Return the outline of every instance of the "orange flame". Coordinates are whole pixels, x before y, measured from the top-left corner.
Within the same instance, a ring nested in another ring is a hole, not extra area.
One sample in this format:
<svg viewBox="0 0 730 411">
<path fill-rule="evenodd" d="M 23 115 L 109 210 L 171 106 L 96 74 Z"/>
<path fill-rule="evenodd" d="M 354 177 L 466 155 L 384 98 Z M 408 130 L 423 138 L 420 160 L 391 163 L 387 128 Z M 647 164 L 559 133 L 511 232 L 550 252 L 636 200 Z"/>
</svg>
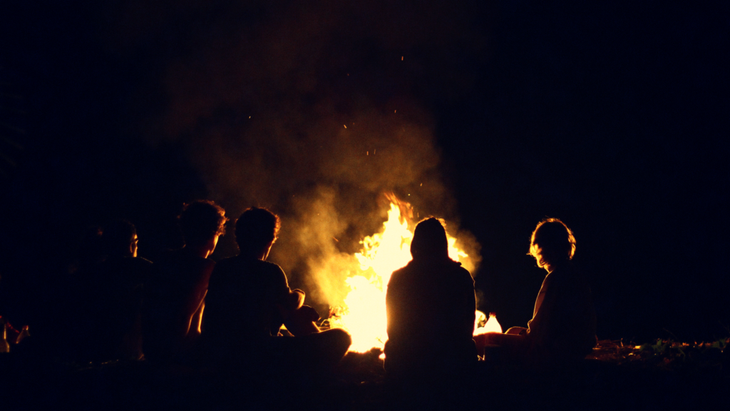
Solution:
<svg viewBox="0 0 730 411">
<path fill-rule="evenodd" d="M 387 338 L 387 321 L 385 301 L 387 286 L 392 272 L 404 266 L 411 260 L 410 245 L 413 233 L 404 214 L 409 214 L 410 206 L 406 203 L 400 203 L 393 197 L 388 197 L 391 201 L 387 219 L 384 223 L 382 232 L 365 237 L 361 242 L 362 250 L 354 255 L 360 266 L 360 273 L 349 277 L 345 280 L 349 290 L 342 307 L 338 307 L 334 316 L 330 318 L 330 327 L 335 328 L 342 328 L 348 331 L 352 337 L 351 351 L 364 352 L 374 348 L 382 348 Z M 450 258 L 456 261 L 469 257 L 466 253 L 456 247 L 456 239 L 447 235 Z M 472 271 L 474 267 L 466 266 L 467 270 Z"/>
<path fill-rule="evenodd" d="M 491 312 L 488 319 L 484 313 L 478 310 L 476 312 L 476 317 L 474 335 L 479 335 L 487 333 L 502 333 L 502 328 L 497 319 L 495 313 Z M 484 323 L 483 327 L 478 325 Z"/>
</svg>

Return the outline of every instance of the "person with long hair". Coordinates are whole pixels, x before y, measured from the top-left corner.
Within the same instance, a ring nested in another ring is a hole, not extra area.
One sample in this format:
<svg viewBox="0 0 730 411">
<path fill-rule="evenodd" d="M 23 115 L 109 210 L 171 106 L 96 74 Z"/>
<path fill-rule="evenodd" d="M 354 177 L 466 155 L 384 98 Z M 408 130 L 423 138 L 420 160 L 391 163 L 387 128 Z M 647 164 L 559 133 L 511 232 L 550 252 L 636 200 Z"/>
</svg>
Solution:
<svg viewBox="0 0 730 411">
<path fill-rule="evenodd" d="M 445 228 L 437 218 L 427 218 L 417 224 L 411 244 L 412 260 L 404 267 L 394 272 L 389 281 L 386 297 L 387 325 L 388 339 L 384 347 L 386 372 L 392 378 L 406 382 L 435 376 L 440 379 L 461 374 L 477 361 L 477 353 L 472 336 L 474 328 L 476 305 L 474 283 L 471 274 L 448 256 L 448 246 Z"/>
<path fill-rule="evenodd" d="M 535 258 L 537 266 L 547 272 L 535 301 L 532 319 L 528 321 L 527 327 L 513 327 L 507 330 L 505 334 L 483 334 L 474 338 L 481 349 L 488 344 L 500 346 L 504 349 L 506 358 L 526 365 L 535 366 L 554 364 L 563 364 L 582 359 L 591 352 L 596 343 L 596 318 L 588 282 L 572 261 L 576 248 L 576 241 L 573 232 L 558 218 L 548 218 L 539 222 L 531 236 L 529 254 Z"/>
</svg>

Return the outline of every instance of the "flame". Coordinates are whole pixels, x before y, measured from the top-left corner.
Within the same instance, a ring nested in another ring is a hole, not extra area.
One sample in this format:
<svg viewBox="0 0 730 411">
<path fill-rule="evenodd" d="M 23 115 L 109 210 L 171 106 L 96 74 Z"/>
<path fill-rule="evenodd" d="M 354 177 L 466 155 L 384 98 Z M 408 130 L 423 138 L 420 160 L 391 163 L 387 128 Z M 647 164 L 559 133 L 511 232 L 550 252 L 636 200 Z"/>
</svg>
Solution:
<svg viewBox="0 0 730 411">
<path fill-rule="evenodd" d="M 496 313 L 490 312 L 488 320 L 483 312 L 477 310 L 476 315 L 474 335 L 479 335 L 487 333 L 502 333 L 502 328 L 498 321 L 497 322 Z M 478 325 L 484 323 L 483 327 Z"/>
<path fill-rule="evenodd" d="M 414 233 L 409 227 L 407 218 L 400 212 L 402 208 L 405 215 L 410 209 L 410 204 L 398 202 L 394 197 L 390 197 L 391 203 L 387 214 L 389 218 L 384 222 L 382 232 L 365 237 L 361 242 L 362 250 L 354 255 L 359 264 L 360 273 L 352 275 L 345 280 L 349 290 L 342 307 L 337 307 L 333 316 L 329 319 L 330 327 L 346 329 L 352 337 L 350 351 L 363 352 L 376 348 L 382 349 L 387 338 L 387 321 L 385 300 L 388 282 L 393 271 L 405 266 L 412 258 L 409 247 Z M 456 239 L 447 234 L 449 257 L 456 261 L 463 260 L 469 256 L 456 247 Z M 472 267 L 465 267 L 471 271 Z"/>
</svg>

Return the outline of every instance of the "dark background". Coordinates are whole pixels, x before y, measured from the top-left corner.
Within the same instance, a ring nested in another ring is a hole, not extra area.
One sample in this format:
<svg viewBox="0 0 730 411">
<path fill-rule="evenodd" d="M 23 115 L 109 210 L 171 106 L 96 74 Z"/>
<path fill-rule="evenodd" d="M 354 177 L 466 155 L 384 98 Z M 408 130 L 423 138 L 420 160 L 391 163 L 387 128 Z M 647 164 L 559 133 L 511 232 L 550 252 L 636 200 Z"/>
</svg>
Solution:
<svg viewBox="0 0 730 411">
<path fill-rule="evenodd" d="M 527 254 L 530 231 L 544 216 L 559 217 L 574 230 L 578 244 L 576 260 L 591 277 L 599 321 L 598 338 L 707 340 L 727 336 L 730 325 L 728 261 L 728 74 L 728 5 L 718 3 L 683 7 L 657 2 L 612 2 L 602 5 L 523 1 L 483 2 L 372 1 L 363 4 L 342 2 L 111 1 L 97 4 L 26 1 L 0 7 L 0 164 L 1 178 L 0 312 L 16 323 L 42 324 L 63 297 L 64 273 L 86 228 L 121 216 L 138 225 L 141 255 L 153 260 L 161 250 L 177 245 L 173 220 L 183 201 L 209 197 L 223 205 L 233 218 L 250 205 L 267 206 L 281 215 L 285 223 L 273 260 L 283 264 L 293 284 L 312 288 L 303 254 L 287 252 L 300 240 L 310 245 L 309 254 L 320 254 L 319 240 L 306 240 L 301 234 L 339 239 L 339 251 L 353 252 L 360 237 L 373 233 L 384 219 L 382 193 L 390 190 L 411 202 L 418 213 L 445 216 L 481 244 L 481 264 L 475 275 L 482 311 L 496 311 L 503 326 L 525 325 L 543 275 Z M 218 260 L 236 252 L 228 235 L 213 256 Z"/>
</svg>

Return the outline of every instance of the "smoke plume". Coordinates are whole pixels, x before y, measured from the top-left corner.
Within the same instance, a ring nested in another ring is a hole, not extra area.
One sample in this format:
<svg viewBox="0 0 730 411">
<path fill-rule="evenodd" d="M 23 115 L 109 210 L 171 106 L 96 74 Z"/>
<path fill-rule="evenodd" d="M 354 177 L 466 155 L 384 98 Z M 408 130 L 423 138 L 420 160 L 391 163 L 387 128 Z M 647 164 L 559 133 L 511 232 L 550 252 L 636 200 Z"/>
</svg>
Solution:
<svg viewBox="0 0 730 411">
<path fill-rule="evenodd" d="M 392 192 L 415 207 L 415 218 L 433 215 L 447 219 L 450 234 L 458 237 L 477 263 L 478 247 L 468 233 L 460 233 L 451 194 L 444 185 L 431 108 L 435 101 L 466 90 L 474 74 L 460 72 L 453 55 L 467 47 L 472 54 L 484 45 L 469 29 L 469 10 L 444 3 L 374 2 L 363 4 L 317 1 L 313 2 L 269 2 L 229 5 L 188 2 L 184 5 L 169 6 L 166 18 L 141 2 L 120 11 L 120 25 L 124 27 L 115 47 L 129 50 L 151 40 L 166 57 L 159 57 L 160 89 L 166 108 L 150 118 L 147 133 L 152 144 L 173 140 L 186 146 L 190 158 L 207 183 L 211 198 L 224 204 L 232 218 L 251 205 L 266 207 L 282 216 L 282 231 L 270 258 L 284 267 L 293 282 L 304 283 L 317 303 L 336 303 L 344 291 L 342 267 L 348 266 L 361 238 L 379 231 L 388 208 L 383 193 Z M 296 277 L 302 272 L 308 280 Z"/>
</svg>

